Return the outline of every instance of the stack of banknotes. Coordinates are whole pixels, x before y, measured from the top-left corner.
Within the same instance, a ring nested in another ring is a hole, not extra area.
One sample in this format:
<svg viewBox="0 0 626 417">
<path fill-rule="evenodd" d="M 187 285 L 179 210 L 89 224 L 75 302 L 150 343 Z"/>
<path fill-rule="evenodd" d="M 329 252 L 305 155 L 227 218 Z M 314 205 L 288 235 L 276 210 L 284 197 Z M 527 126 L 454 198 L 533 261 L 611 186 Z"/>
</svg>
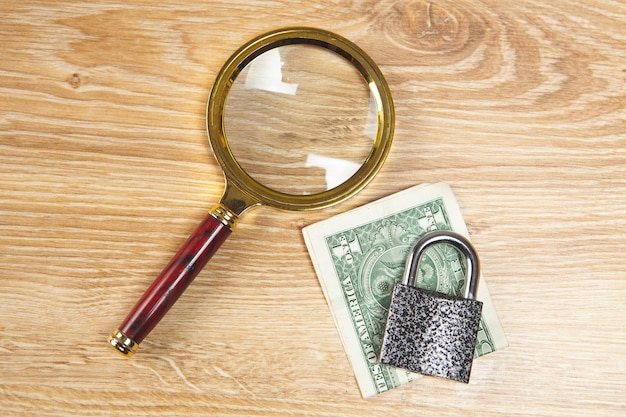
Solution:
<svg viewBox="0 0 626 417">
<path fill-rule="evenodd" d="M 380 364 L 378 360 L 392 289 L 395 283 L 401 281 L 408 253 L 420 237 L 432 230 L 452 230 L 469 237 L 458 205 L 450 187 L 444 183 L 419 185 L 304 228 L 304 238 L 319 280 L 363 397 L 369 397 L 420 378 L 418 374 Z M 461 295 L 465 284 L 465 258 L 450 245 L 433 245 L 422 257 L 416 282 L 418 287 L 455 295 Z M 474 357 L 482 356 L 507 346 L 507 341 L 491 300 L 484 277 L 480 276 L 477 299 L 484 303 Z"/>
</svg>

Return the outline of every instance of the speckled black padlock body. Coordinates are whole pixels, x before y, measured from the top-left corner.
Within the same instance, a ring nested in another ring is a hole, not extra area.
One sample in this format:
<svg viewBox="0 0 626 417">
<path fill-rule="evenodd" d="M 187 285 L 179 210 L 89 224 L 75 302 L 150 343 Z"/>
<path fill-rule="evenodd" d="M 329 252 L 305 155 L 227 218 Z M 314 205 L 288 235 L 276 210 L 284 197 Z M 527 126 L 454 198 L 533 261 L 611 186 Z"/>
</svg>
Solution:
<svg viewBox="0 0 626 417">
<path fill-rule="evenodd" d="M 482 308 L 482 302 L 424 290 L 401 284 L 395 284 L 381 350 L 380 362 L 386 364 L 424 374 L 438 376 L 468 383 L 470 375 L 477 334 Z"/>
</svg>

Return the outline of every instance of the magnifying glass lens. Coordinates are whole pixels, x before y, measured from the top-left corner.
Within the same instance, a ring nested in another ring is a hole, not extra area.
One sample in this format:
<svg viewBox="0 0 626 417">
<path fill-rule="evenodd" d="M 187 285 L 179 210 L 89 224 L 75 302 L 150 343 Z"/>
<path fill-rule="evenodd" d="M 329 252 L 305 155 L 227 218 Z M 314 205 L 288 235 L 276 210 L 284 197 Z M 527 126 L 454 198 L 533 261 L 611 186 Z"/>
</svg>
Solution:
<svg viewBox="0 0 626 417">
<path fill-rule="evenodd" d="M 371 151 L 378 129 L 377 109 L 368 85 L 363 76 L 350 61 L 329 49 L 307 44 L 278 46 L 265 52 L 248 63 L 235 80 L 227 96 L 224 111 L 224 129 L 229 148 L 240 167 L 258 183 L 282 193 L 294 195 L 309 195 L 323 192 L 336 187 L 348 180 L 364 163 Z"/>
</svg>

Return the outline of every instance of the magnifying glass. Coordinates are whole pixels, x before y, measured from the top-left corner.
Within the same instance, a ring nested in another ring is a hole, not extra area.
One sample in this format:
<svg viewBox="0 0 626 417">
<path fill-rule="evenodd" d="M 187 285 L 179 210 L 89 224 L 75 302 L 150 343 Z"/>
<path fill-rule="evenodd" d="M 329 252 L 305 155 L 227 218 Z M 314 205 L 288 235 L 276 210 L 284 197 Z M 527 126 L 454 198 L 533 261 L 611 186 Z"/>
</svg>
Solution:
<svg viewBox="0 0 626 417">
<path fill-rule="evenodd" d="M 139 300 L 120 326 L 109 338 L 109 343 L 125 356 L 133 356 L 138 346 L 163 317 L 235 228 L 240 216 L 252 206 L 266 205 L 289 210 L 306 210 L 324 208 L 345 200 L 363 188 L 378 172 L 389 151 L 394 130 L 394 110 L 389 88 L 380 70 L 366 53 L 347 39 L 327 31 L 310 28 L 288 28 L 267 33 L 247 43 L 231 56 L 217 76 L 207 105 L 207 128 L 213 152 L 224 173 L 226 186 L 220 202 L 213 208 Z"/>
</svg>

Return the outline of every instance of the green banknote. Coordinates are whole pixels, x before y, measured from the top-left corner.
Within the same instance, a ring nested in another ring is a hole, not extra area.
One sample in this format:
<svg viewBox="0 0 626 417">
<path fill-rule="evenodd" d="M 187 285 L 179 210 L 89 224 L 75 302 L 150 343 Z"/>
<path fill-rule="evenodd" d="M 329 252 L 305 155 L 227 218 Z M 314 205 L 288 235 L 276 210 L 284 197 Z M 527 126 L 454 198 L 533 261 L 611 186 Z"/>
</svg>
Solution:
<svg viewBox="0 0 626 417">
<path fill-rule="evenodd" d="M 302 229 L 304 238 L 314 266 L 363 396 L 368 397 L 417 379 L 420 375 L 380 364 L 378 358 L 393 286 L 401 280 L 409 252 L 420 237 L 431 230 L 453 230 L 467 236 L 468 232 L 451 189 L 446 183 L 417 186 Z M 418 287 L 461 296 L 465 283 L 465 261 L 463 256 L 449 245 L 435 245 L 427 250 L 422 258 L 416 283 Z M 475 352 L 476 358 L 507 346 L 507 342 L 491 301 L 484 278 L 480 277 L 478 299 L 484 303 Z"/>
</svg>

